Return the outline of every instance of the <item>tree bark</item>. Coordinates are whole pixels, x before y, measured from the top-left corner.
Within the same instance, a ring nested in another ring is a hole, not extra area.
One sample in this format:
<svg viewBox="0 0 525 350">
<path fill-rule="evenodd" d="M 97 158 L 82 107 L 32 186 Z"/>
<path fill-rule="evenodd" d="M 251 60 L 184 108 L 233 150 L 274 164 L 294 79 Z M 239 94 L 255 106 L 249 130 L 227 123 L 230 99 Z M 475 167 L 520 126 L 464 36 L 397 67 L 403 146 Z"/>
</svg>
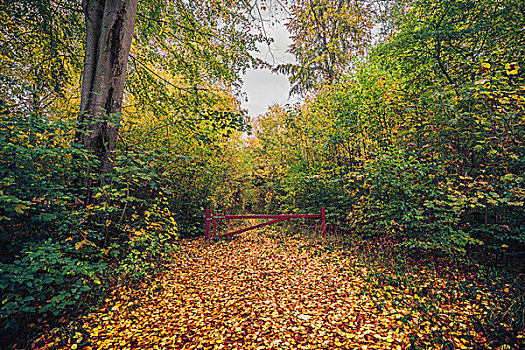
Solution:
<svg viewBox="0 0 525 350">
<path fill-rule="evenodd" d="M 76 141 L 83 145 L 84 149 L 93 153 L 100 162 L 98 172 L 100 179 L 99 186 L 108 181 L 104 176 L 113 172 L 113 156 L 117 141 L 120 115 L 122 105 L 125 77 L 135 22 L 138 0 L 83 0 L 83 6 L 86 24 L 86 46 L 81 95 L 81 104 L 78 119 L 80 123 L 82 132 L 76 134 Z M 93 185 L 84 183 L 83 185 Z"/>
</svg>

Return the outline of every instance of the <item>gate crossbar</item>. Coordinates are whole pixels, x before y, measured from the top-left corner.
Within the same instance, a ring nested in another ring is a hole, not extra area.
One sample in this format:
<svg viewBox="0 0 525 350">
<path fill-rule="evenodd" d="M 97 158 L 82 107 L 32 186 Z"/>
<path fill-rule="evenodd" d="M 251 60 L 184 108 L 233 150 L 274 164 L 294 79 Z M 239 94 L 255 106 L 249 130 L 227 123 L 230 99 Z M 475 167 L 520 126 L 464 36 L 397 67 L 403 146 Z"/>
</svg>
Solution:
<svg viewBox="0 0 525 350">
<path fill-rule="evenodd" d="M 260 215 L 256 214 L 248 215 L 213 215 L 209 209 L 205 211 L 205 237 L 207 240 L 211 239 L 211 225 L 213 225 L 213 236 L 216 238 L 222 238 L 231 236 L 236 234 L 241 233 L 265 226 L 280 222 L 294 218 L 321 218 L 322 224 L 322 236 L 326 238 L 326 221 L 325 208 L 323 207 L 320 214 L 296 214 L 274 215 L 266 215 L 264 214 Z M 216 236 L 216 219 L 275 219 L 263 223 L 227 233 L 222 235 Z"/>
<path fill-rule="evenodd" d="M 215 216 L 212 218 L 219 219 L 264 219 L 281 218 L 285 219 L 298 218 L 321 218 L 321 214 L 296 214 L 274 215 L 261 215 L 254 214 L 250 215 L 229 215 Z"/>
</svg>

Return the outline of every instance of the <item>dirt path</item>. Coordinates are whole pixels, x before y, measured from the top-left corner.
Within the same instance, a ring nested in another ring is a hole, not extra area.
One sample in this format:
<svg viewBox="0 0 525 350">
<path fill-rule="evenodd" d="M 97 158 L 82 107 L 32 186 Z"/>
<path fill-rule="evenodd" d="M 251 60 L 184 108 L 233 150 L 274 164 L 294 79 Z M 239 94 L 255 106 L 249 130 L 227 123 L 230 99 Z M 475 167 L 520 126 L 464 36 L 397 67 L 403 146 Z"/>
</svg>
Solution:
<svg viewBox="0 0 525 350">
<path fill-rule="evenodd" d="M 350 349 L 404 349 L 409 347 L 411 337 L 435 339 L 436 325 L 423 320 L 413 308 L 416 296 L 407 295 L 397 298 L 401 291 L 392 287 L 372 288 L 369 282 L 369 268 L 359 263 L 356 258 L 338 251 L 322 252 L 321 246 L 296 238 L 281 238 L 270 235 L 252 233 L 227 241 L 209 243 L 202 240 L 184 241 L 169 270 L 140 291 L 123 290 L 119 297 L 109 300 L 105 308 L 86 317 L 84 322 L 85 334 L 79 332 L 69 340 L 68 348 L 101 349 Z M 472 330 L 468 314 L 462 317 L 461 310 L 475 308 L 468 302 L 451 305 L 441 312 L 442 324 L 450 324 L 445 334 L 453 348 L 466 348 L 485 339 Z M 472 332 L 470 342 L 455 334 L 454 330 Z"/>
</svg>

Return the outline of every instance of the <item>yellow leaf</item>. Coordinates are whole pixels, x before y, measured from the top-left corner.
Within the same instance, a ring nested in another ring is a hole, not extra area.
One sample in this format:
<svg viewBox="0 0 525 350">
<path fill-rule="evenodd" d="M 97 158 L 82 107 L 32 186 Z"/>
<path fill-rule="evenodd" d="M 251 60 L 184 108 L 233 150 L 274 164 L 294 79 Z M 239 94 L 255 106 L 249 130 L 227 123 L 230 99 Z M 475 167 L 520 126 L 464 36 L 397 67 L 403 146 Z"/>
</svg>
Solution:
<svg viewBox="0 0 525 350">
<path fill-rule="evenodd" d="M 22 211 L 29 208 L 29 207 L 22 204 L 18 204 L 14 209 L 17 213 L 21 214 L 25 213 Z"/>
<path fill-rule="evenodd" d="M 88 239 L 84 239 L 81 241 L 76 243 L 75 245 L 75 249 L 78 250 L 84 246 L 85 245 L 93 246 L 96 247 L 96 244 L 91 241 L 87 240 Z"/>
</svg>

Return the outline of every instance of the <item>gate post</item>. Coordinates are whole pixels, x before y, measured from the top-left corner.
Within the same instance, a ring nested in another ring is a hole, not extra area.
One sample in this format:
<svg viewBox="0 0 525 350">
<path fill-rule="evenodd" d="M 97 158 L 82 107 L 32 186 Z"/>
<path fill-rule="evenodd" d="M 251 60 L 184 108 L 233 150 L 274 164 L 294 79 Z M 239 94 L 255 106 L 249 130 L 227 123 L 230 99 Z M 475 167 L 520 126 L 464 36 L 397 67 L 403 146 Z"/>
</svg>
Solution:
<svg viewBox="0 0 525 350">
<path fill-rule="evenodd" d="M 322 229 L 322 237 L 326 237 L 326 220 L 325 207 L 322 207 L 321 210 Z"/>
<path fill-rule="evenodd" d="M 206 240 L 210 240 L 210 227 L 211 215 L 211 211 L 210 209 L 206 209 L 205 212 L 205 238 Z"/>
</svg>

